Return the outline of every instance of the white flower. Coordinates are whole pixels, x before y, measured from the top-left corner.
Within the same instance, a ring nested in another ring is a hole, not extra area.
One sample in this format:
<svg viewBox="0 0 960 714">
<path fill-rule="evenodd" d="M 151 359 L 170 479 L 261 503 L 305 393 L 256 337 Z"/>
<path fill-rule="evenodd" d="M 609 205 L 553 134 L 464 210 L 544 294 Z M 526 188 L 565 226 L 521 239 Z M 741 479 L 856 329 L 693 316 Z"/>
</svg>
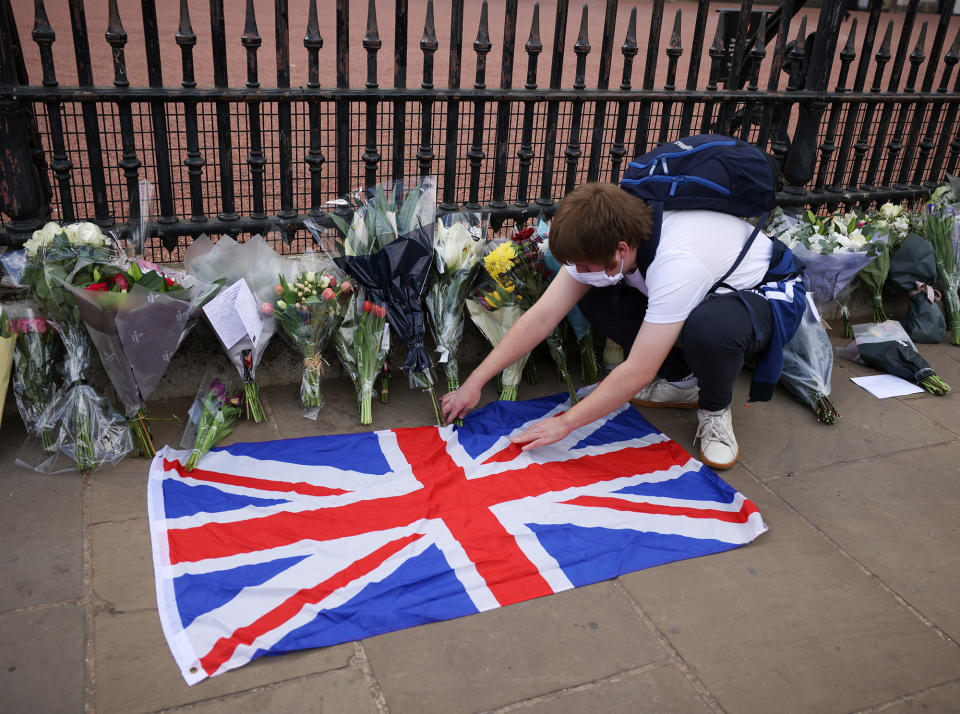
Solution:
<svg viewBox="0 0 960 714">
<path fill-rule="evenodd" d="M 92 223 L 88 222 L 81 222 L 67 225 L 63 229 L 73 247 L 80 247 L 84 246 L 97 247 L 108 244 L 106 238 L 101 231 L 99 227 Z"/>
<path fill-rule="evenodd" d="M 852 251 L 859 251 L 863 249 L 867 242 L 866 238 L 860 229 L 856 229 L 846 237 L 849 244 L 848 248 Z"/>
<path fill-rule="evenodd" d="M 904 210 L 902 205 L 895 205 L 890 202 L 887 202 L 880 207 L 879 211 L 887 220 L 891 220 L 899 216 Z"/>
<path fill-rule="evenodd" d="M 316 272 L 314 271 L 308 271 L 306 274 L 306 279 L 307 283 L 312 283 L 316 281 Z"/>
<path fill-rule="evenodd" d="M 448 274 L 472 267 L 479 258 L 482 243 L 473 239 L 466 224 L 461 222 L 455 222 L 449 227 L 444 226 L 438 220 L 435 248 Z"/>
<path fill-rule="evenodd" d="M 366 254 L 366 249 L 368 241 L 366 226 L 363 217 L 362 212 L 358 211 L 354 213 L 352 221 L 344 246 L 344 251 L 346 255 L 359 255 Z"/>
<path fill-rule="evenodd" d="M 25 242 L 24 247 L 29 258 L 35 258 L 40 248 L 45 248 L 50 245 L 56 235 L 64 231 L 56 222 L 50 221 L 41 228 L 33 233 L 32 237 Z"/>
</svg>

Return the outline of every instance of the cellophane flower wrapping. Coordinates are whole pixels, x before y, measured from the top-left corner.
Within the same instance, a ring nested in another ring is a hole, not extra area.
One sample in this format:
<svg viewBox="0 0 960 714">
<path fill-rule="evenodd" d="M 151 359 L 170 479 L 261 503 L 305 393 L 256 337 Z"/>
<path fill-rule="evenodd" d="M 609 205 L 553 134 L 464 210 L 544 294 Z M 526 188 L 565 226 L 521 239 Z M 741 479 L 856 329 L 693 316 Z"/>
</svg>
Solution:
<svg viewBox="0 0 960 714">
<path fill-rule="evenodd" d="M 188 327 L 189 319 L 212 291 L 190 276 L 136 261 L 120 261 L 116 264 L 95 266 L 91 275 L 69 287 L 84 323 L 129 420 L 136 455 L 152 459 L 155 451 L 145 412 L 145 404 L 159 384 Z"/>
<path fill-rule="evenodd" d="M 926 238 L 932 245 L 943 297 L 947 320 L 947 326 L 951 334 L 951 344 L 960 346 L 960 298 L 958 298 L 958 285 L 960 285 L 960 221 L 957 216 L 960 204 L 955 208 L 951 206 L 939 207 L 931 205 L 926 208 Z"/>
<path fill-rule="evenodd" d="M 438 361 L 443 365 L 446 374 L 448 391 L 454 391 L 460 387 L 458 352 L 462 337 L 465 317 L 464 308 L 466 298 L 477 269 L 489 223 L 489 214 L 470 212 L 447 214 L 437 221 L 434 251 L 434 274 L 426 299 L 428 316 L 439 355 Z"/>
<path fill-rule="evenodd" d="M 818 217 L 808 210 L 801 218 L 785 213 L 779 207 L 773 213 L 764 231 L 769 235 L 782 241 L 804 265 L 804 284 L 818 310 L 822 312 L 829 303 L 836 302 L 840 310 L 845 334 L 849 337 L 849 297 L 856 285 L 854 281 L 861 270 L 877 257 L 879 251 L 869 249 L 874 237 L 864 214 L 852 212 L 838 216 Z"/>
<path fill-rule="evenodd" d="M 36 444 L 31 435 L 17 457 L 19 463 L 35 470 L 50 473 L 73 469 L 86 474 L 101 466 L 114 463 L 131 451 L 132 445 L 126 419 L 87 383 L 87 374 L 91 365 L 93 348 L 70 288 L 74 282 L 81 282 L 98 267 L 115 263 L 120 255 L 118 246 L 92 223 L 79 223 L 62 226 L 50 221 L 24 244 L 30 264 L 23 277 L 45 316 L 55 320 L 66 355 L 60 369 L 62 384 L 39 420 Z M 52 444 L 48 446 L 38 435 L 53 432 Z"/>
<path fill-rule="evenodd" d="M 826 424 L 834 424 L 839 414 L 830 400 L 834 357 L 832 345 L 824 328 L 808 305 L 797 331 L 783 349 L 783 368 L 781 373 L 780 382 L 803 403 L 811 407 L 816 414 L 819 421 Z"/>
<path fill-rule="evenodd" d="M 229 376 L 212 370 L 207 370 L 202 378 L 197 395 L 188 413 L 187 424 L 180 442 L 180 447 L 192 449 L 184 467 L 187 472 L 195 469 L 199 460 L 220 441 L 232 432 L 233 426 L 240 415 L 243 391 L 235 388 Z"/>
<path fill-rule="evenodd" d="M 466 300 L 467 311 L 476 326 L 492 345 L 496 346 L 510 328 L 523 315 L 523 311 L 516 303 L 495 303 L 491 296 L 496 294 L 495 286 L 491 286 L 486 290 L 481 289 L 472 297 Z M 518 390 L 524 367 L 528 360 L 528 353 L 503 370 L 500 377 L 500 399 L 506 401 L 516 401 L 518 394 Z"/>
<path fill-rule="evenodd" d="M 599 370 L 593 338 L 591 325 L 576 305 L 567 313 L 566 320 L 573 332 L 579 346 L 581 361 L 581 375 L 587 384 L 596 383 L 599 379 Z M 553 277 L 558 274 L 562 267 L 549 250 L 549 223 L 542 215 L 538 218 L 536 232 L 542 240 L 541 252 L 544 262 Z"/>
<path fill-rule="evenodd" d="M 256 235 L 241 244 L 228 236 L 221 236 L 215 244 L 207 236 L 201 236 L 187 249 L 184 258 L 186 272 L 206 283 L 219 284 L 225 289 L 239 280 L 244 280 L 260 305 L 275 298 L 274 286 L 280 274 L 291 280 L 296 269 L 293 263 L 285 259 L 274 250 L 261 235 Z M 262 323 L 262 330 L 256 344 L 247 335 L 231 346 L 224 345 L 225 353 L 241 375 L 244 395 L 243 406 L 245 418 L 260 423 L 266 418 L 259 395 L 259 384 L 256 380 L 256 371 L 261 359 L 278 327 L 277 321 L 271 315 L 264 315 Z"/>
<path fill-rule="evenodd" d="M 866 323 L 853 325 L 854 341 L 845 348 L 838 349 L 838 354 L 847 358 L 920 385 L 928 392 L 940 396 L 950 393 L 950 386 L 936 374 L 933 368 L 918 352 L 915 345 L 899 321 L 889 320 L 880 323 Z"/>
<path fill-rule="evenodd" d="M 412 386 L 419 386 L 428 392 L 438 426 L 443 423 L 435 388 L 432 361 L 424 343 L 425 323 L 422 306 L 433 257 L 436 214 L 436 178 L 431 176 L 396 180 L 338 199 L 325 216 L 338 228 L 335 235 L 325 235 L 315 221 L 305 221 L 305 225 L 313 234 L 322 248 L 351 279 L 355 286 L 363 286 L 372 303 L 386 307 L 389 324 L 408 350 L 403 369 L 410 376 Z"/>
<path fill-rule="evenodd" d="M 290 280 L 280 274 L 274 288 L 275 300 L 261 305 L 262 312 L 275 316 L 286 338 L 301 352 L 303 363 L 300 396 L 306 419 L 316 419 L 323 404 L 321 381 L 325 364 L 322 352 L 338 328 L 346 310 L 346 303 L 352 291 L 352 285 L 332 263 L 322 261 L 312 254 L 298 260 L 296 275 Z"/>
<path fill-rule="evenodd" d="M 28 434 L 35 433 L 45 447 L 51 447 L 55 437 L 54 432 L 39 432 L 40 417 L 52 401 L 58 389 L 58 371 L 56 366 L 61 356 L 62 344 L 54 325 L 41 315 L 36 305 L 24 302 L 8 304 L 3 312 L 9 319 L 9 331 L 17 336 L 13 344 L 13 361 L 11 379 L 11 388 L 21 419 Z"/>
<path fill-rule="evenodd" d="M 374 382 L 384 365 L 389 349 L 389 331 L 386 308 L 369 300 L 363 288 L 356 287 L 346 307 L 344 316 L 334 336 L 335 347 L 342 364 L 354 383 L 357 395 L 360 424 L 367 425 L 372 423 L 372 401 Z"/>
<path fill-rule="evenodd" d="M 2 305 L 0 308 L 0 425 L 2 425 L 2 419 L 3 407 L 10 382 L 11 373 L 17 333 L 11 330 L 9 315 Z"/>
<path fill-rule="evenodd" d="M 507 240 L 499 240 L 491 243 L 482 261 L 483 267 L 490 281 L 497 286 L 499 292 L 514 302 L 524 311 L 532 307 L 545 291 L 550 279 L 550 272 L 544 261 L 541 249 L 543 243 L 532 225 L 517 231 Z M 561 326 L 557 325 L 546 340 L 550 353 L 565 384 L 572 404 L 578 401 L 568 369 Z"/>
</svg>

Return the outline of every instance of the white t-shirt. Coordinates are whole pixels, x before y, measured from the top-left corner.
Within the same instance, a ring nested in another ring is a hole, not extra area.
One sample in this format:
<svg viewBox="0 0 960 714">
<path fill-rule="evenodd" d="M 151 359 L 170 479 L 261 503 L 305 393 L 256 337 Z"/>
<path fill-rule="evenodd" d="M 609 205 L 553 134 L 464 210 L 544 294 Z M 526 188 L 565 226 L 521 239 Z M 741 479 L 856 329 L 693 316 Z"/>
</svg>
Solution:
<svg viewBox="0 0 960 714">
<path fill-rule="evenodd" d="M 648 306 L 644 319 L 652 323 L 673 323 L 685 320 L 693 309 L 703 301 L 710 289 L 732 265 L 753 229 L 750 224 L 736 217 L 716 211 L 698 210 L 664 211 L 660 240 L 655 257 L 644 278 L 638 270 L 624 276 L 626 282 L 648 296 Z M 767 272 L 772 255 L 773 243 L 761 232 L 739 266 L 725 282 L 735 289 L 746 289 L 756 286 Z M 572 275 L 576 278 L 576 268 L 567 266 Z M 725 288 L 718 288 L 718 293 L 726 292 Z"/>
</svg>

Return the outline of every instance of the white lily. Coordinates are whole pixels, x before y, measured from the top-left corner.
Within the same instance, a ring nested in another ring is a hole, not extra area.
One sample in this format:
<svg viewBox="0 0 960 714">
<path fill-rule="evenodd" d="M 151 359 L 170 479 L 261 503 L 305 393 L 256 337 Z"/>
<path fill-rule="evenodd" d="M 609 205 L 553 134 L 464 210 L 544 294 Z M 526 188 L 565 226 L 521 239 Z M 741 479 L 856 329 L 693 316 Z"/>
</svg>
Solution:
<svg viewBox="0 0 960 714">
<path fill-rule="evenodd" d="M 446 273 L 452 274 L 460 270 L 467 269 L 473 266 L 479 258 L 482 243 L 473 239 L 466 224 L 461 222 L 455 222 L 449 227 L 444 227 L 439 220 L 436 229 L 437 233 L 435 245 L 435 249 L 443 264 Z"/>
</svg>

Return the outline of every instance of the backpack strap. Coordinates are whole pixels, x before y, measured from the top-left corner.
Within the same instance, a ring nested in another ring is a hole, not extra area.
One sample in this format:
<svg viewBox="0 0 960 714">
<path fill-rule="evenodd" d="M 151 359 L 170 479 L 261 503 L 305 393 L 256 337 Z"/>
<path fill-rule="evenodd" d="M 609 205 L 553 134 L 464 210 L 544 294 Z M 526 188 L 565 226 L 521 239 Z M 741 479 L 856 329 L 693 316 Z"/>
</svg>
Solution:
<svg viewBox="0 0 960 714">
<path fill-rule="evenodd" d="M 758 218 L 756 225 L 754 229 L 732 265 L 726 272 L 709 290 L 707 294 L 713 294 L 718 288 L 723 287 L 729 290 L 734 291 L 732 287 L 725 282 L 741 263 L 745 257 L 757 236 L 761 231 L 771 212 L 767 211 Z"/>
</svg>

